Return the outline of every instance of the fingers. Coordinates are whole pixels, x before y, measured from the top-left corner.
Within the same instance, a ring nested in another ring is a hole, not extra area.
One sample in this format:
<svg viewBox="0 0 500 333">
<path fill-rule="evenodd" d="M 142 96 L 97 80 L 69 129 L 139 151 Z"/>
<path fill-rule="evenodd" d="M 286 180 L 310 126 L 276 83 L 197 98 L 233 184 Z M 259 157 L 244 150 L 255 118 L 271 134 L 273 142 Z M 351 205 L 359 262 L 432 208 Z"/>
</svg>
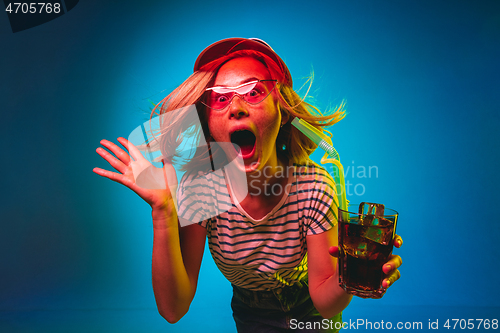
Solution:
<svg viewBox="0 0 500 333">
<path fill-rule="evenodd" d="M 382 283 L 382 287 L 386 289 L 390 286 L 396 281 L 400 278 L 401 274 L 400 274 L 399 270 L 396 269 L 395 271 L 391 273 L 388 277 L 384 279 Z"/>
<path fill-rule="evenodd" d="M 142 198 L 148 202 L 144 190 L 138 186 L 129 178 L 121 174 L 109 171 L 104 169 L 99 168 L 95 168 L 94 167 L 93 172 L 101 176 L 109 179 L 125 186 L 129 188 L 139 195 Z"/>
<path fill-rule="evenodd" d="M 130 183 L 129 179 L 125 177 L 121 174 L 99 168 L 95 168 L 94 167 L 93 172 L 101 176 L 109 179 L 129 187 Z"/>
<path fill-rule="evenodd" d="M 110 164 L 113 168 L 121 173 L 125 173 L 127 166 L 126 162 L 125 164 L 121 159 L 118 159 L 103 148 L 100 147 L 96 149 L 97 153 Z"/>
<path fill-rule="evenodd" d="M 401 274 L 398 269 L 402 264 L 402 260 L 400 256 L 392 255 L 390 260 L 383 266 L 383 272 L 388 275 L 382 282 L 382 287 L 386 289 L 399 279 Z M 403 242 L 402 238 L 398 235 L 395 235 L 393 243 L 396 248 L 400 248 L 402 246 Z"/>
<path fill-rule="evenodd" d="M 403 242 L 402 238 L 398 235 L 395 235 L 393 243 L 396 248 L 400 248 L 402 246 Z"/>
<path fill-rule="evenodd" d="M 124 165 L 128 165 L 130 162 L 130 156 L 125 151 L 115 144 L 107 140 L 101 140 L 100 143 L 105 147 L 111 151 Z M 117 140 L 120 141 L 120 138 Z"/>
<path fill-rule="evenodd" d="M 383 270 L 385 274 L 389 274 L 394 270 L 400 267 L 402 263 L 402 261 L 401 257 L 396 255 L 392 255 L 390 260 L 383 266 Z"/>
<path fill-rule="evenodd" d="M 171 163 L 166 162 L 166 164 L 164 160 L 162 160 L 163 166 L 164 178 L 166 182 L 166 187 L 173 186 L 177 186 L 178 182 L 176 172 L 174 168 Z M 175 193 L 175 191 L 172 192 Z"/>
<path fill-rule="evenodd" d="M 334 257 L 339 257 L 339 250 L 338 246 L 333 246 L 329 248 L 329 254 Z"/>
<path fill-rule="evenodd" d="M 398 269 L 401 265 L 402 261 L 401 257 L 396 255 L 392 255 L 390 260 L 383 266 L 383 272 L 388 275 L 383 281 L 382 284 L 383 288 L 387 288 L 400 278 L 400 273 Z"/>
<path fill-rule="evenodd" d="M 143 158 L 143 156 L 139 150 L 129 141 L 126 139 L 122 137 L 119 137 L 117 140 L 127 149 L 134 160 L 138 160 Z"/>
</svg>

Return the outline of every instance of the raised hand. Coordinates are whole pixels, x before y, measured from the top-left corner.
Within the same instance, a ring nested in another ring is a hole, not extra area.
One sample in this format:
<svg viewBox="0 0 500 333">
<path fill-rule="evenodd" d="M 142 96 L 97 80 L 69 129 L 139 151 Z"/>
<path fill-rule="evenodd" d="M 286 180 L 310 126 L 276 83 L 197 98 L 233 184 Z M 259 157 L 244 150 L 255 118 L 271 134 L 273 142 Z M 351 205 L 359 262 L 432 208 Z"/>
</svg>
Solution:
<svg viewBox="0 0 500 333">
<path fill-rule="evenodd" d="M 94 168 L 93 171 L 97 174 L 112 180 L 129 188 L 135 192 L 155 210 L 161 210 L 166 209 L 170 211 L 175 208 L 175 190 L 177 186 L 177 179 L 175 171 L 172 165 L 164 163 L 163 168 L 157 168 L 144 158 L 139 150 L 125 138 L 118 138 L 118 141 L 127 149 L 128 153 L 115 144 L 107 140 L 103 140 L 99 142 L 113 154 L 100 147 L 95 150 L 102 157 L 118 172 L 114 172 L 99 168 Z"/>
</svg>

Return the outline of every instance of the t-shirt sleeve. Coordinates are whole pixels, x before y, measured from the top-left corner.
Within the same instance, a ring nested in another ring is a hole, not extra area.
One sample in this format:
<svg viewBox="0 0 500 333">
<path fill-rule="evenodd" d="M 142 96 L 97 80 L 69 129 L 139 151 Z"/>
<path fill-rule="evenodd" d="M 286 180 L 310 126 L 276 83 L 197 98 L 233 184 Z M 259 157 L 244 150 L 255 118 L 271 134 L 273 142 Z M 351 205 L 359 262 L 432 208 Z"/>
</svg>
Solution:
<svg viewBox="0 0 500 333">
<path fill-rule="evenodd" d="M 308 214 L 309 220 L 309 226 L 307 230 L 307 235 L 319 234 L 328 230 L 337 225 L 337 221 L 338 207 L 339 205 L 334 181 L 330 175 L 322 168 L 316 166 L 316 171 L 314 179 L 312 183 L 311 195 L 310 199 L 311 203 Z"/>
<path fill-rule="evenodd" d="M 182 227 L 192 224 L 197 223 L 204 227 L 206 227 L 207 220 L 212 216 L 210 207 L 214 205 L 212 198 L 209 183 L 205 177 L 199 177 L 194 174 L 185 174 L 182 178 L 177 191 L 177 206 L 179 221 Z"/>
<path fill-rule="evenodd" d="M 177 191 L 178 215 L 181 226 L 185 226 L 190 224 L 197 223 L 206 228 L 208 221 L 224 212 L 228 211 L 232 206 L 230 197 L 227 188 L 223 171 L 220 169 L 214 172 L 202 173 L 193 173 L 183 176 L 180 183 Z"/>
</svg>

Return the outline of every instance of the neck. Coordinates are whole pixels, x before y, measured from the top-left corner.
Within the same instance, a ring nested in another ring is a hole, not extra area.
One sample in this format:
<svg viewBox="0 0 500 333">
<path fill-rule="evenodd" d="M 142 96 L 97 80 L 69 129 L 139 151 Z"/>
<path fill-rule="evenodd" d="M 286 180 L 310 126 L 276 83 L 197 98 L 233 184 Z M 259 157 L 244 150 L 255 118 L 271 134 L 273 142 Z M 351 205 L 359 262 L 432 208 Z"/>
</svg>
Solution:
<svg viewBox="0 0 500 333">
<path fill-rule="evenodd" d="M 289 175 L 288 160 L 282 160 L 277 157 L 276 159 L 276 163 L 266 165 L 251 173 L 247 174 L 248 194 L 251 196 L 267 196 L 272 195 L 271 189 L 279 186 L 283 187 L 287 184 Z M 277 191 L 281 193 L 283 191 Z"/>
</svg>

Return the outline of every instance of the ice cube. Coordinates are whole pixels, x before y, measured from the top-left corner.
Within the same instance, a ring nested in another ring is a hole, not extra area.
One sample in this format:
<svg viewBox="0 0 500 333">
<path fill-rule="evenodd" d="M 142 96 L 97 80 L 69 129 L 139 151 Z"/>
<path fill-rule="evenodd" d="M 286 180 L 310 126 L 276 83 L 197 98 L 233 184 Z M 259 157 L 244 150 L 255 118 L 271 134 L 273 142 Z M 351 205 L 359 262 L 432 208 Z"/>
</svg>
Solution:
<svg viewBox="0 0 500 333">
<path fill-rule="evenodd" d="M 359 206 L 359 214 L 364 214 L 368 215 L 372 214 L 378 216 L 383 216 L 384 214 L 384 205 L 382 204 L 373 203 L 361 202 Z M 375 212 L 374 210 L 375 207 Z"/>
<path fill-rule="evenodd" d="M 376 225 L 378 224 L 378 220 L 375 215 L 367 215 L 363 217 L 360 216 L 359 225 L 366 226 Z"/>
<path fill-rule="evenodd" d="M 384 245 L 389 245 L 391 241 L 393 234 L 393 229 L 390 225 L 386 225 L 383 221 L 377 225 L 369 226 L 365 227 L 365 229 L 362 233 L 362 237 L 363 237 L 376 243 Z"/>
<path fill-rule="evenodd" d="M 366 228 L 363 235 L 365 239 L 367 239 L 380 244 L 383 244 L 384 229 L 377 227 L 366 227 Z"/>
<path fill-rule="evenodd" d="M 349 255 L 356 258 L 361 259 L 368 259 L 371 253 L 372 253 L 376 250 L 376 246 L 373 242 L 362 240 L 361 238 L 357 238 L 355 241 L 345 242 L 342 246 L 344 251 Z"/>
</svg>

